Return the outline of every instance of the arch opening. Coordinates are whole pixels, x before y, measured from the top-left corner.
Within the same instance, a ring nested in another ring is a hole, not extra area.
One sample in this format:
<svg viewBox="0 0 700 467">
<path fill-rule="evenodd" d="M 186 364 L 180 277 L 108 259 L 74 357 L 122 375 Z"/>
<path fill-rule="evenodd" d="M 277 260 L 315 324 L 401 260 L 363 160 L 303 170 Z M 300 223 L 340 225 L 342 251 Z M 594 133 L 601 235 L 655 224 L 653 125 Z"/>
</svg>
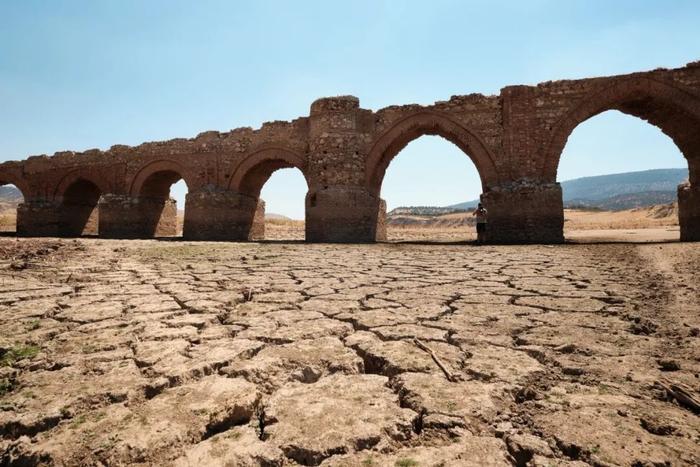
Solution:
<svg viewBox="0 0 700 467">
<path fill-rule="evenodd" d="M 167 168 L 155 170 L 143 179 L 137 189 L 138 202 L 140 211 L 141 229 L 144 237 L 182 237 L 184 219 L 186 214 L 185 209 L 185 200 L 188 190 L 188 185 L 179 171 Z M 178 204 L 182 206 L 182 210 L 178 210 Z"/>
<path fill-rule="evenodd" d="M 493 157 L 478 136 L 457 122 L 444 115 L 431 112 L 421 112 L 402 119 L 395 124 L 378 139 L 372 148 L 368 157 L 366 175 L 368 188 L 372 194 L 379 195 L 386 170 L 393 159 L 411 142 L 423 136 L 439 136 L 452 143 L 468 156 L 476 167 L 479 175 L 482 192 L 488 191 L 489 187 L 498 184 L 498 176 Z"/>
<path fill-rule="evenodd" d="M 264 204 L 264 238 L 270 240 L 305 240 L 305 200 L 308 190 L 308 185 L 302 172 L 295 167 L 283 167 L 275 170 L 268 176 L 259 192 L 259 200 Z"/>
<path fill-rule="evenodd" d="M 84 178 L 76 178 L 65 190 L 61 196 L 61 204 L 59 228 L 59 234 L 62 236 L 74 237 L 83 236 L 98 236 L 99 212 L 97 206 L 102 193 L 99 187 L 91 181 Z"/>
<path fill-rule="evenodd" d="M 389 151 L 381 163 L 387 166 L 379 169 L 383 177 L 376 181 L 375 192 L 386 200 L 387 215 L 386 219 L 387 241 L 429 241 L 452 242 L 476 240 L 476 223 L 473 214 L 483 188 L 483 178 L 472 158 L 467 157 L 463 148 L 440 136 L 429 134 L 419 135 L 407 142 L 399 141 L 391 147 L 398 148 L 395 155 L 388 157 L 395 151 Z"/>
<path fill-rule="evenodd" d="M 679 132 L 672 130 L 678 116 L 669 114 L 660 125 L 656 125 L 648 107 L 641 106 L 641 102 L 651 105 L 648 99 L 614 106 L 587 117 L 573 127 L 555 167 L 557 180 L 562 185 L 564 212 L 564 235 L 567 240 L 580 241 L 674 241 L 680 238 L 677 186 L 688 179 L 692 174 L 690 160 L 678 143 Z M 656 117 L 669 109 L 656 110 Z"/>
<path fill-rule="evenodd" d="M 305 160 L 294 152 L 284 148 L 270 147 L 253 152 L 244 160 L 231 177 L 229 187 L 243 198 L 240 204 L 241 225 L 244 231 L 238 236 L 252 240 L 305 240 L 305 223 L 301 221 L 305 216 L 305 198 L 307 197 L 310 185 L 305 172 Z M 268 209 L 265 201 L 270 201 L 272 209 L 278 209 L 282 212 L 270 211 L 273 216 L 265 216 Z"/>
<path fill-rule="evenodd" d="M 11 183 L 3 183 L 0 179 L 0 233 L 8 235 L 16 234 L 17 230 L 17 207 L 24 202 L 24 195 L 20 188 Z"/>
</svg>

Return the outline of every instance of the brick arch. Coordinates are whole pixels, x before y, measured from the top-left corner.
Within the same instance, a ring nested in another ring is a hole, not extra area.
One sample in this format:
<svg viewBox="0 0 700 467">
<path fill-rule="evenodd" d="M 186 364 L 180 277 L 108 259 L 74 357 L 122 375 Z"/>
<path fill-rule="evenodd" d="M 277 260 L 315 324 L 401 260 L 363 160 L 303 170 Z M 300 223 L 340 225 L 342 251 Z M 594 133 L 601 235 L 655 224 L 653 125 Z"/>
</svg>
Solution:
<svg viewBox="0 0 700 467">
<path fill-rule="evenodd" d="M 168 191 L 172 184 L 182 178 L 190 191 L 193 187 L 193 179 L 186 168 L 176 161 L 168 159 L 154 161 L 149 163 L 140 169 L 133 178 L 130 185 L 129 192 L 130 196 L 135 197 L 144 195 L 144 189 L 148 190 L 147 186 L 147 182 L 159 184 L 155 191 L 163 191 L 167 185 Z M 159 177 L 160 179 L 155 181 L 153 177 Z M 150 196 L 156 193 L 149 193 Z M 159 196 L 164 194 L 157 193 Z"/>
<path fill-rule="evenodd" d="M 98 189 L 100 193 L 106 193 L 110 192 L 110 185 L 100 177 L 80 170 L 76 170 L 65 175 L 58 183 L 53 193 L 53 199 L 58 200 L 63 198 L 67 191 L 77 183 L 86 182 L 91 184 Z"/>
<path fill-rule="evenodd" d="M 25 200 L 30 196 L 31 192 L 28 184 L 26 180 L 22 177 L 11 173 L 5 172 L 0 171 L 0 186 L 10 184 L 15 186 L 20 191 L 22 195 Z"/>
<path fill-rule="evenodd" d="M 306 180 L 308 188 L 310 185 L 305 158 L 293 150 L 279 146 L 271 146 L 254 150 L 239 164 L 230 178 L 228 185 L 229 189 L 255 197 L 258 197 L 263 185 L 276 170 L 284 168 L 297 168 L 302 174 Z"/>
<path fill-rule="evenodd" d="M 480 176 L 482 184 L 482 191 L 488 191 L 489 187 L 496 185 L 499 178 L 494 161 L 494 157 L 477 135 L 447 115 L 430 111 L 422 111 L 402 118 L 380 136 L 373 145 L 368 156 L 366 166 L 366 183 L 372 193 L 379 194 L 386 170 L 395 156 L 412 141 L 424 135 L 437 135 L 443 137 L 457 146 L 472 160 Z"/>
<path fill-rule="evenodd" d="M 670 137 L 688 160 L 691 183 L 695 184 L 700 183 L 700 109 L 700 97 L 673 85 L 649 78 L 638 77 L 618 81 L 604 89 L 595 91 L 581 99 L 580 104 L 564 115 L 553 128 L 552 135 L 544 149 L 541 176 L 546 181 L 556 181 L 558 167 L 562 152 L 570 135 L 579 124 L 605 111 L 616 110 L 639 118 L 657 127 L 665 134 Z"/>
</svg>

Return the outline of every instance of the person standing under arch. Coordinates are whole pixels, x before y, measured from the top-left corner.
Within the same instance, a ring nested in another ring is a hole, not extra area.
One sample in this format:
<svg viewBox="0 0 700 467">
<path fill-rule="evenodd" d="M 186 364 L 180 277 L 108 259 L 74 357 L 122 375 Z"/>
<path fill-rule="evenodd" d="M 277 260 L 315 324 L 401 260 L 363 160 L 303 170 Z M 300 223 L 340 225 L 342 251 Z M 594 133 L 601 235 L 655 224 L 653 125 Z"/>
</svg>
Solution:
<svg viewBox="0 0 700 467">
<path fill-rule="evenodd" d="M 473 212 L 473 216 L 477 216 L 476 217 L 477 244 L 481 244 L 485 242 L 486 229 L 487 219 L 487 211 L 480 202 L 477 207 Z"/>
</svg>

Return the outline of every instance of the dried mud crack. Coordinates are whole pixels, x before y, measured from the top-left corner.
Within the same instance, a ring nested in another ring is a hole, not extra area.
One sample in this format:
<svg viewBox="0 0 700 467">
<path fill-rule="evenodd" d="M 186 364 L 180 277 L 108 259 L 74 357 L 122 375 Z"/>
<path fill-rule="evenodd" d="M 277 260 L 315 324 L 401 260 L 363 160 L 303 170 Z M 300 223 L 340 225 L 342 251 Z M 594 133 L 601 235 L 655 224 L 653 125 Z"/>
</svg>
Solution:
<svg viewBox="0 0 700 467">
<path fill-rule="evenodd" d="M 0 465 L 238 465 L 242 466 L 553 465 L 700 465 L 700 297 L 700 248 L 692 244 L 475 247 L 470 246 L 250 244 L 88 240 L 0 240 Z"/>
</svg>

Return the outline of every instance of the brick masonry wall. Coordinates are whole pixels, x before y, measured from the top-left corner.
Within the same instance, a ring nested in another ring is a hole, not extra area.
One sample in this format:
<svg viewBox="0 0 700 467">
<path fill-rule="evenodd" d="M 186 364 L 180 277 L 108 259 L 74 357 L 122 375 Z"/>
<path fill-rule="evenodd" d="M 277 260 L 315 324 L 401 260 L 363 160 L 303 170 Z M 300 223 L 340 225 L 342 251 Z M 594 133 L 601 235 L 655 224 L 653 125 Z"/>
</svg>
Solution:
<svg viewBox="0 0 700 467">
<path fill-rule="evenodd" d="M 384 203 L 379 197 L 384 172 L 395 155 L 412 140 L 424 134 L 437 134 L 453 142 L 471 158 L 481 176 L 484 202 L 489 205 L 491 237 L 493 242 L 561 242 L 562 221 L 560 188 L 556 184 L 556 171 L 562 150 L 570 133 L 584 120 L 611 108 L 642 118 L 661 128 L 680 148 L 688 160 L 692 194 L 700 181 L 700 61 L 675 70 L 662 69 L 619 76 L 548 82 L 532 86 L 508 86 L 497 97 L 474 94 L 458 96 L 428 106 L 414 105 L 392 106 L 376 111 L 362 109 L 356 96 L 343 96 L 319 99 L 311 105 L 310 115 L 288 122 L 266 122 L 260 129 L 240 128 L 226 132 L 208 131 L 191 138 L 145 143 L 134 147 L 115 145 L 108 150 L 66 151 L 0 164 L 0 184 L 15 183 L 23 193 L 26 203 L 20 210 L 19 232 L 24 235 L 77 235 L 79 231 L 94 231 L 95 218 L 79 214 L 77 209 L 64 209 L 63 195 L 78 183 L 90 182 L 102 195 L 98 221 L 100 235 L 114 237 L 170 235 L 173 227 L 171 207 L 145 200 L 155 193 L 164 200 L 170 183 L 179 177 L 186 181 L 189 191 L 185 217 L 186 238 L 241 240 L 264 236 L 260 215 L 259 190 L 275 169 L 294 166 L 303 172 L 309 187 L 306 202 L 307 239 L 311 241 L 373 241 L 384 238 Z M 697 215 L 680 216 L 685 239 L 698 239 Z M 697 197 L 691 194 L 680 199 L 682 213 L 696 213 Z"/>
</svg>

